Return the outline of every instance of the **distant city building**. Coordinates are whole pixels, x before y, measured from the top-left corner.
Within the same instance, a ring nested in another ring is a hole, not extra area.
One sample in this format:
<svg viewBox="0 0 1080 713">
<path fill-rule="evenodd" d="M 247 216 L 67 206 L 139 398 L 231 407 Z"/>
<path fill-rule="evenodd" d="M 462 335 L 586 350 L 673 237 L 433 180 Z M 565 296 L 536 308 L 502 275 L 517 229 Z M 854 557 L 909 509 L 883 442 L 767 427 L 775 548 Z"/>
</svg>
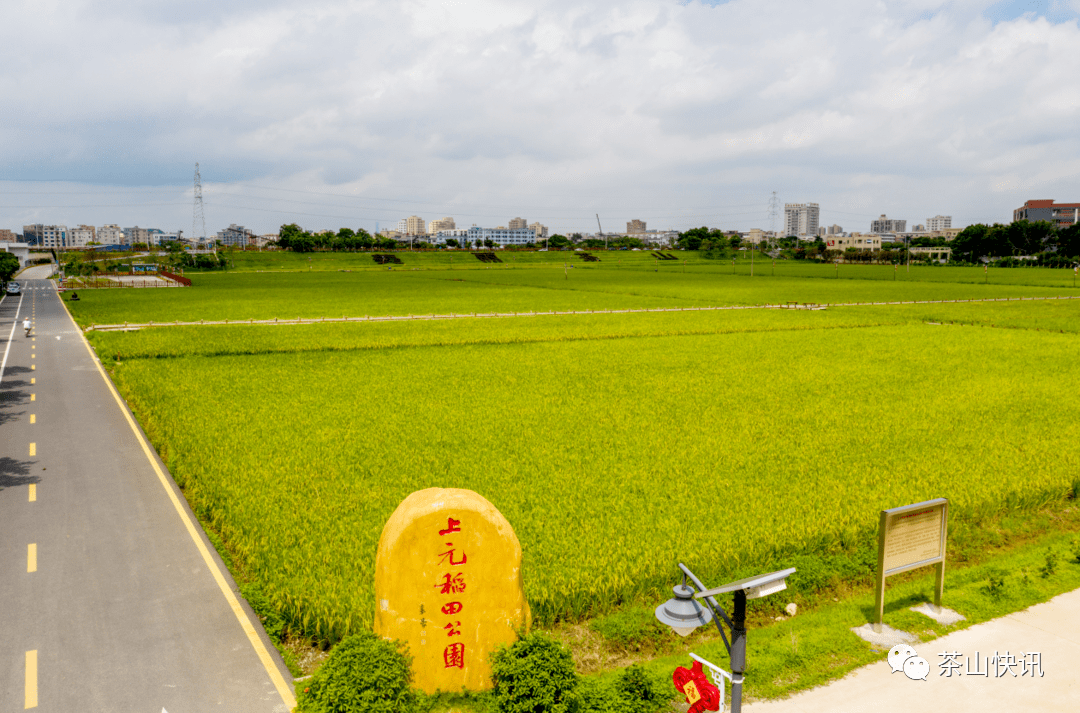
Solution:
<svg viewBox="0 0 1080 713">
<path fill-rule="evenodd" d="M 6 229 L 0 229 L 0 243 L 11 243 L 22 242 L 18 239 L 21 238 L 10 230 Z"/>
<path fill-rule="evenodd" d="M 938 215 L 932 218 L 928 218 L 926 222 L 925 230 L 930 232 L 948 229 L 951 228 L 951 216 L 944 216 Z"/>
<path fill-rule="evenodd" d="M 427 232 L 430 235 L 436 235 L 439 231 L 446 230 L 452 230 L 456 228 L 455 222 L 452 217 L 444 217 L 444 218 L 432 220 L 428 223 Z"/>
<path fill-rule="evenodd" d="M 907 221 L 898 219 L 888 219 L 885 214 L 882 214 L 879 219 L 872 221 L 870 232 L 878 234 L 883 233 L 902 233 L 906 232 L 906 227 Z"/>
<path fill-rule="evenodd" d="M 150 233 L 148 229 L 135 226 L 130 228 L 123 228 L 123 244 L 129 245 L 140 244 L 150 244 Z"/>
<path fill-rule="evenodd" d="M 1054 200 L 1039 199 L 1041 200 L 1028 200 L 1021 208 L 1014 210 L 1013 221 L 1025 220 L 1033 222 L 1038 221 L 1050 221 L 1060 228 L 1075 224 L 1080 223 L 1080 203 L 1057 204 Z"/>
<path fill-rule="evenodd" d="M 104 245 L 119 245 L 123 243 L 124 234 L 122 229 L 117 224 L 108 224 L 96 229 L 96 241 Z"/>
<path fill-rule="evenodd" d="M 534 231 L 526 227 L 516 229 L 504 228 L 498 228 L 492 229 L 473 226 L 466 231 L 466 239 L 472 240 L 475 245 L 476 240 L 486 241 L 490 240 L 498 245 L 523 245 L 534 242 L 536 238 Z"/>
<path fill-rule="evenodd" d="M 827 234 L 832 235 L 840 235 L 844 233 L 843 227 L 838 225 L 834 224 L 828 227 L 828 231 Z"/>
<path fill-rule="evenodd" d="M 526 227 L 534 233 L 536 240 L 542 240 L 548 238 L 549 234 L 549 230 L 548 227 L 543 225 L 538 222 L 536 222 Z"/>
<path fill-rule="evenodd" d="M 820 209 L 818 203 L 809 203 L 805 204 L 785 204 L 785 236 L 813 236 L 818 234 Z"/>
<path fill-rule="evenodd" d="M 216 239 L 221 241 L 227 246 L 245 247 L 254 239 L 255 235 L 253 231 L 237 224 L 230 224 L 228 228 L 218 232 L 216 235 Z"/>
<path fill-rule="evenodd" d="M 627 227 L 626 230 L 628 235 L 635 235 L 645 233 L 647 232 L 646 226 L 646 222 L 638 219 L 633 219 L 627 223 Z"/>
<path fill-rule="evenodd" d="M 426 225 L 424 220 L 420 217 L 415 215 L 407 218 L 402 221 L 399 221 L 398 230 L 406 235 L 418 236 L 426 234 Z"/>
<path fill-rule="evenodd" d="M 917 233 L 922 233 L 926 232 L 926 226 L 922 224 L 917 224 L 912 228 L 912 232 Z"/>
<path fill-rule="evenodd" d="M 56 248 L 68 247 L 68 228 L 63 225 L 32 224 L 23 226 L 24 242 L 32 246 Z"/>
<path fill-rule="evenodd" d="M 92 242 L 96 242 L 96 230 L 93 226 L 81 225 L 76 228 L 70 228 L 68 236 L 68 247 L 84 247 Z"/>
<path fill-rule="evenodd" d="M 831 236 L 826 241 L 826 248 L 837 250 L 845 250 L 849 248 L 854 248 L 860 250 L 880 250 L 883 241 L 882 236 L 875 234 L 852 233 L 850 236 Z"/>
<path fill-rule="evenodd" d="M 515 217 L 510 220 L 508 229 L 513 230 L 518 230 L 527 228 L 527 223 L 526 219 L 519 217 Z"/>
</svg>

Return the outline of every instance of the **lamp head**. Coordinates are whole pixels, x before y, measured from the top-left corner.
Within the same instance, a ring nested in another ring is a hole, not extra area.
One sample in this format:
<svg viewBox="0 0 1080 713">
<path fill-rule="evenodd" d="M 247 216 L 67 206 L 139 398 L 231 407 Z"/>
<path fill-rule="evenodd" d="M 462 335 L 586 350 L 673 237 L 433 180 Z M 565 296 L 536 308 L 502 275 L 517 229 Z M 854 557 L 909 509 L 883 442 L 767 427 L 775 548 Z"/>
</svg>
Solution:
<svg viewBox="0 0 1080 713">
<path fill-rule="evenodd" d="M 683 637 L 687 636 L 697 627 L 709 623 L 712 619 L 712 613 L 694 600 L 694 589 L 684 584 L 673 587 L 675 597 L 658 606 L 655 612 L 655 616 L 660 622 L 669 626 L 678 634 Z"/>
</svg>

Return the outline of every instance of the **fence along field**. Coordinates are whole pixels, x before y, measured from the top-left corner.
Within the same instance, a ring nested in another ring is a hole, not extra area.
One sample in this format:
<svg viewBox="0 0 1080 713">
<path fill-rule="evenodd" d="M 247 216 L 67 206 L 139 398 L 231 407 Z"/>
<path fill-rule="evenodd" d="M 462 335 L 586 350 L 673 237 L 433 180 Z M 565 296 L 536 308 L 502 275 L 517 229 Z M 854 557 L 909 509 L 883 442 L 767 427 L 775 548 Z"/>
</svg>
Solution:
<svg viewBox="0 0 1080 713">
<path fill-rule="evenodd" d="M 362 350 L 128 359 L 116 366 L 117 381 L 193 506 L 232 546 L 282 609 L 307 631 L 333 640 L 372 621 L 372 560 L 383 521 L 407 493 L 433 485 L 473 488 L 495 503 L 514 525 L 524 546 L 526 593 L 540 622 L 587 616 L 618 602 L 666 597 L 675 561 L 683 560 L 709 581 L 724 581 L 748 566 L 765 569 L 797 554 L 837 551 L 868 537 L 878 508 L 946 495 L 959 522 L 1010 507 L 1033 507 L 1065 497 L 1076 477 L 1080 406 L 1060 387 L 1080 377 L 1080 346 L 1074 334 L 909 324 L 877 327 L 527 342 L 531 327 L 517 321 L 496 344 L 376 345 Z M 275 329 L 284 341 L 316 326 Z M 113 341 L 150 335 L 99 335 Z"/>
</svg>

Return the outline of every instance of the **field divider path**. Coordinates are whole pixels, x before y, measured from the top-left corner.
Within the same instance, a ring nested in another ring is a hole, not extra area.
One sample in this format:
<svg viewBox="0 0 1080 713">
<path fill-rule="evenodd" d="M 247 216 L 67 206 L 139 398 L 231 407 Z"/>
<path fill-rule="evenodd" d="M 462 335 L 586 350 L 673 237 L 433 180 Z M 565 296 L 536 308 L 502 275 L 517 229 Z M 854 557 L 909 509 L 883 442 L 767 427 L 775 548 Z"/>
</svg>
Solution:
<svg viewBox="0 0 1080 713">
<path fill-rule="evenodd" d="M 317 324 L 339 322 L 372 322 L 463 319 L 481 319 L 523 317 L 670 312 L 750 310 L 776 310 L 785 309 L 814 311 L 834 307 L 880 306 L 919 304 L 941 304 L 1015 301 L 1080 300 L 1080 295 L 1063 295 L 1059 296 L 1048 296 L 905 301 L 826 303 L 785 303 L 758 305 L 726 305 L 718 306 L 572 310 L 568 311 L 485 312 L 413 315 L 366 315 L 362 317 L 333 317 L 282 319 L 261 319 L 178 321 L 92 325 L 84 328 L 83 332 L 139 330 L 156 327 L 189 326 L 282 325 Z"/>
</svg>

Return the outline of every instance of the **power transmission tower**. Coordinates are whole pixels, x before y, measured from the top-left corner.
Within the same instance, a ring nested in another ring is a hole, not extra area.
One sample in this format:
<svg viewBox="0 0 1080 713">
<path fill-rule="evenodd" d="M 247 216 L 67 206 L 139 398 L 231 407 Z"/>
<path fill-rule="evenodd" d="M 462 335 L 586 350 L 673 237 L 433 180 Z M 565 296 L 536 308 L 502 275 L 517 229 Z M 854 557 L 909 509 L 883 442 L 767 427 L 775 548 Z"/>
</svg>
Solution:
<svg viewBox="0 0 1080 713">
<path fill-rule="evenodd" d="M 779 218 L 780 205 L 777 192 L 773 190 L 769 203 L 769 215 L 770 231 L 774 240 L 776 238 L 777 222 Z"/>
<path fill-rule="evenodd" d="M 192 239 L 197 242 L 205 242 L 206 233 L 203 200 L 201 180 L 200 172 L 198 163 L 196 163 L 194 177 L 194 194 L 193 217 Z"/>
<path fill-rule="evenodd" d="M 779 217 L 780 205 L 777 192 L 773 190 L 769 203 L 769 211 L 768 215 L 770 223 L 770 231 L 775 234 L 777 228 L 776 224 Z"/>
</svg>

